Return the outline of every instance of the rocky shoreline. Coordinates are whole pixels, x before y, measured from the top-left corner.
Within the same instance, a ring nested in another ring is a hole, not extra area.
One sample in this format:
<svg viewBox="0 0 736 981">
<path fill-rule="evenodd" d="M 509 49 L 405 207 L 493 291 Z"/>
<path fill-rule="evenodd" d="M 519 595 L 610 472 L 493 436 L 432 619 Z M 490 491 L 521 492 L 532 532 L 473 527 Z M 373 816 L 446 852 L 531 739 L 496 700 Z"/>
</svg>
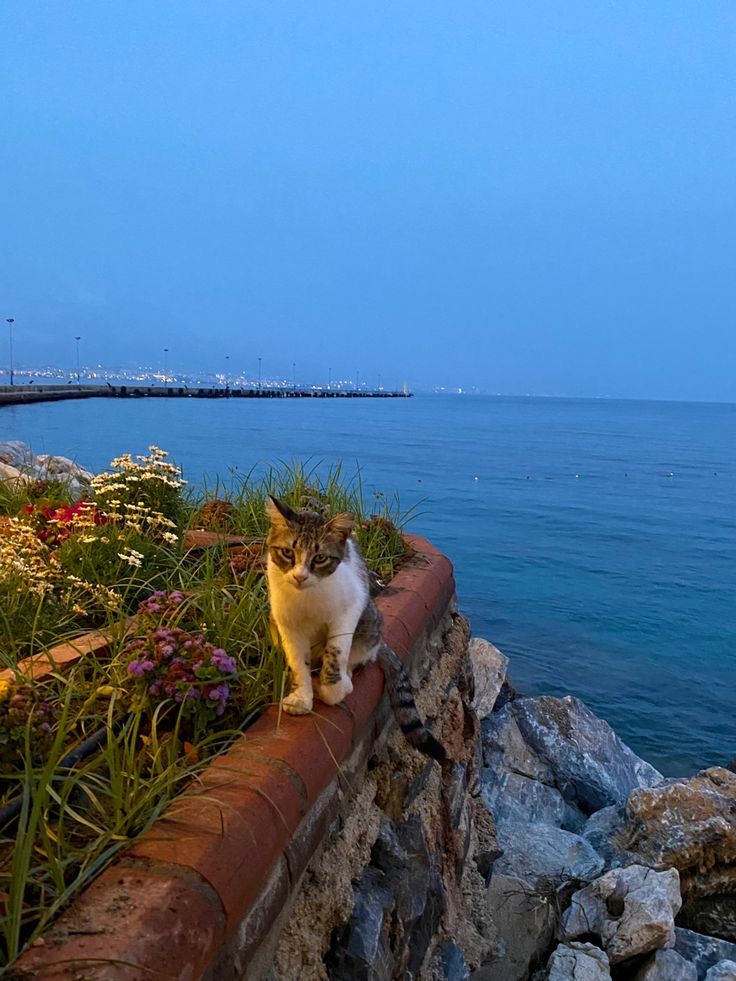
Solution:
<svg viewBox="0 0 736 981">
<path fill-rule="evenodd" d="M 576 697 L 519 697 L 507 679 L 508 659 L 490 643 L 475 637 L 469 647 L 476 683 L 475 708 L 481 719 L 483 754 L 482 796 L 495 821 L 501 854 L 490 873 L 488 901 L 500 941 L 498 957 L 465 976 L 484 981 L 637 979 L 648 981 L 736 981 L 736 774 L 728 768 L 712 767 L 689 778 L 668 779 L 636 755 Z"/>
</svg>

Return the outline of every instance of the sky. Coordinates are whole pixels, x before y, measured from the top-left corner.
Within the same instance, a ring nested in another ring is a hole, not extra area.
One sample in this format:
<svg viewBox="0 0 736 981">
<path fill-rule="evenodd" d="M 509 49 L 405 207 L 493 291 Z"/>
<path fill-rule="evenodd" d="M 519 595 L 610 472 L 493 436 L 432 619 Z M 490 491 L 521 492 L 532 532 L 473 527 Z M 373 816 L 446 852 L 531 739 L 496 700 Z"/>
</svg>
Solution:
<svg viewBox="0 0 736 981">
<path fill-rule="evenodd" d="M 4 0 L 0 6 L 0 316 L 13 318 L 16 363 L 73 365 L 78 334 L 83 364 L 161 364 L 166 346 L 170 368 L 240 371 L 290 377 L 294 361 L 300 383 L 343 377 L 472 388 L 490 392 L 736 401 L 736 4 L 714 0 L 565 0 L 338 2 L 218 0 Z M 0 333 L 0 364 L 7 364 L 7 333 Z"/>
</svg>

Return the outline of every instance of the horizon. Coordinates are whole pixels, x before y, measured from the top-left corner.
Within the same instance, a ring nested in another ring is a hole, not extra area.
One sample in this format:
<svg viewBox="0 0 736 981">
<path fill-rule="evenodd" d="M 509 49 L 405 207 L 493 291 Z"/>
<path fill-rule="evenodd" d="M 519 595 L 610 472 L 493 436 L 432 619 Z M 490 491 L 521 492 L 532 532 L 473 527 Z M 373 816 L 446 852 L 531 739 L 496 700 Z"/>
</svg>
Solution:
<svg viewBox="0 0 736 981">
<path fill-rule="evenodd" d="M 516 396 L 734 403 L 735 297 L 729 258 L 736 250 L 736 135 L 727 123 L 736 93 L 736 10 L 657 0 L 645 8 L 591 6 L 578 0 L 559 10 L 534 0 L 527 5 L 467 3 L 451 10 L 436 2 L 351 10 L 331 1 L 306 10 L 296 3 L 242 5 L 225 0 L 213 12 L 190 0 L 171 6 L 77 3 L 72 7 L 8 0 L 0 10 L 7 55 L 0 83 L 6 109 L 6 151 L 1 162 L 5 255 L 0 305 L 0 367 L 9 365 L 7 318 L 13 317 L 14 361 L 19 367 L 41 349 L 51 362 L 74 364 L 76 336 L 86 364 L 122 362 L 133 348 L 155 371 L 165 356 L 181 372 L 221 373 L 227 361 L 255 376 L 259 357 L 273 376 L 289 377 L 295 360 L 302 380 L 365 377 L 366 383 L 406 381 L 411 389 L 474 388 Z"/>
<path fill-rule="evenodd" d="M 436 397 L 478 397 L 513 400 L 536 399 L 540 400 L 666 403 L 689 405 L 736 405 L 736 400 L 619 396 L 604 393 L 580 395 L 562 393 L 494 391 L 473 387 L 466 388 L 447 385 L 424 386 L 420 385 L 416 388 L 407 387 L 408 392 L 413 395 Z M 101 383 L 109 379 L 124 379 L 129 371 L 131 380 L 160 386 L 165 383 L 163 373 L 152 365 L 120 364 L 105 368 L 101 366 L 81 366 L 81 384 Z M 226 380 L 224 373 L 180 369 L 173 365 L 167 372 L 169 385 L 181 383 L 187 384 L 237 389 L 236 379 Z M 54 385 L 52 378 L 66 379 L 66 384 L 73 385 L 76 381 L 76 369 L 43 367 L 35 368 L 17 366 L 14 386 L 29 385 L 23 378 L 34 379 L 33 385 Z M 286 376 L 268 376 L 264 374 L 260 384 L 265 389 L 295 387 L 299 390 L 325 390 L 329 385 L 318 380 L 307 380 L 294 386 Z M 404 385 L 403 380 L 397 385 L 384 383 L 374 386 L 360 382 L 360 389 L 364 391 L 401 391 Z M 337 391 L 355 390 L 355 382 L 346 378 L 332 378 L 332 387 Z M 258 379 L 241 373 L 241 388 L 259 388 Z M 7 381 L 8 373 L 0 368 L 0 389 L 12 391 Z M 145 373 L 150 377 L 133 378 L 132 372 Z M 58 374 L 45 376 L 41 373 L 51 370 Z"/>
</svg>

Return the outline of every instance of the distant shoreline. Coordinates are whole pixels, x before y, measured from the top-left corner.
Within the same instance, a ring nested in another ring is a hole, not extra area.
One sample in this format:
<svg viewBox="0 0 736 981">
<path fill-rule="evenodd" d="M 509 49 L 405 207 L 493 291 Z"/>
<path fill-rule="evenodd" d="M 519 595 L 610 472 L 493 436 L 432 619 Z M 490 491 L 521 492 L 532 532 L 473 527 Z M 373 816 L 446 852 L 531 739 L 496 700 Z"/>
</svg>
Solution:
<svg viewBox="0 0 736 981">
<path fill-rule="evenodd" d="M 412 398 L 414 393 L 400 391 L 372 390 L 351 391 L 339 389 L 259 388 L 206 387 L 200 386 L 192 387 L 181 385 L 107 385 L 12 385 L 0 386 L 0 406 L 93 398 L 194 398 L 217 399 L 244 398 Z"/>
</svg>

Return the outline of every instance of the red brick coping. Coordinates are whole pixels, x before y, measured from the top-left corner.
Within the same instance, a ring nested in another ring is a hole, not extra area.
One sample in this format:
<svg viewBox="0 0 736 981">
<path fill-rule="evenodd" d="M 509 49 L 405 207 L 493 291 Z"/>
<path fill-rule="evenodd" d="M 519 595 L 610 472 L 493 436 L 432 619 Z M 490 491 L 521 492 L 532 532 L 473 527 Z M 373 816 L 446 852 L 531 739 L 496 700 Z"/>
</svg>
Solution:
<svg viewBox="0 0 736 981">
<path fill-rule="evenodd" d="M 298 718 L 282 714 L 273 705 L 226 751 L 204 770 L 186 793 L 171 804 L 161 818 L 91 884 L 52 928 L 14 964 L 17 977 L 55 979 L 79 977 L 125 981 L 150 978 L 189 981 L 203 977 L 249 914 L 277 870 L 277 912 L 310 859 L 293 835 L 360 738 L 376 738 L 376 710 L 383 696 L 383 673 L 375 664 L 356 673 L 353 693 L 339 706 L 330 707 L 316 701 L 314 714 Z M 422 537 L 406 536 L 415 553 L 377 600 L 385 621 L 385 641 L 402 657 L 441 622 L 455 591 L 451 562 Z"/>
</svg>

